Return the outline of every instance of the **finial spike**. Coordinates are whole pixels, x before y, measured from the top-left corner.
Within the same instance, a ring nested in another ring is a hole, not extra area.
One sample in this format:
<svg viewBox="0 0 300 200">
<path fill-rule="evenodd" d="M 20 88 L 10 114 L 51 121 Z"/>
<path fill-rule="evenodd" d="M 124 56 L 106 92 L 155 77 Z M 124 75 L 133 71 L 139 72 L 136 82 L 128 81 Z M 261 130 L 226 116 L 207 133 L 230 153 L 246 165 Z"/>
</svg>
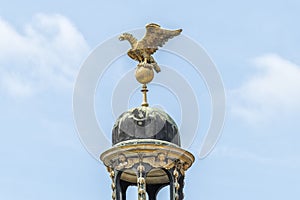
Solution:
<svg viewBox="0 0 300 200">
<path fill-rule="evenodd" d="M 141 92 L 143 93 L 143 101 L 141 105 L 145 107 L 148 107 L 149 105 L 147 101 L 147 91 L 148 93 L 147 85 L 145 84 L 143 84 Z"/>
</svg>

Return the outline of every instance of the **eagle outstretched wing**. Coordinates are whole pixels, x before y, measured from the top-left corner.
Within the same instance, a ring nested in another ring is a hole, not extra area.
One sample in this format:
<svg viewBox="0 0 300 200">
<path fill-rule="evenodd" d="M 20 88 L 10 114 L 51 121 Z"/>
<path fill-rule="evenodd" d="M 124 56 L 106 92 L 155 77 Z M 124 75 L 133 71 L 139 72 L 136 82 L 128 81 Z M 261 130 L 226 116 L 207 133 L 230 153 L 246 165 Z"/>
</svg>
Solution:
<svg viewBox="0 0 300 200">
<path fill-rule="evenodd" d="M 170 30 L 162 29 L 159 25 L 152 23 L 147 25 L 146 26 L 146 31 L 145 35 L 142 40 L 139 41 L 137 45 L 136 49 L 141 49 L 146 50 L 146 52 L 150 55 L 154 53 L 158 48 L 158 47 L 162 47 L 168 40 L 174 37 L 179 35 L 182 31 L 182 29 L 174 30 Z"/>
</svg>

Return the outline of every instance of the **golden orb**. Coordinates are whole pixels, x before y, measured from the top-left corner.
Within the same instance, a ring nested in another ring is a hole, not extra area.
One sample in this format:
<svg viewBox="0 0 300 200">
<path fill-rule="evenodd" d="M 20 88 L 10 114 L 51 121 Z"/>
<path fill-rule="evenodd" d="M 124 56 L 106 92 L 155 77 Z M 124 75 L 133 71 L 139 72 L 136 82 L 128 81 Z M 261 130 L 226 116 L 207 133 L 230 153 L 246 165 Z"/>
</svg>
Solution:
<svg viewBox="0 0 300 200">
<path fill-rule="evenodd" d="M 139 63 L 137 66 L 135 73 L 136 80 L 142 84 L 146 84 L 152 81 L 154 77 L 154 75 L 153 66 L 151 64 Z"/>
</svg>

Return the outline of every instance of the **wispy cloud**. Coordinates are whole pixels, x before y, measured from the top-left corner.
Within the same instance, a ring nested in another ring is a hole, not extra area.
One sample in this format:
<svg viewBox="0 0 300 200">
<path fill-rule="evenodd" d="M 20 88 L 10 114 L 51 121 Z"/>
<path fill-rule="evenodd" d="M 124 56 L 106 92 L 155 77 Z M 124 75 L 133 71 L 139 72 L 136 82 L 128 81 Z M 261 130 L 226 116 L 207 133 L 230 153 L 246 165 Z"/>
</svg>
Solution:
<svg viewBox="0 0 300 200">
<path fill-rule="evenodd" d="M 245 160 L 254 161 L 259 163 L 264 164 L 271 162 L 273 160 L 270 158 L 264 157 L 260 155 L 255 154 L 255 153 L 243 150 L 236 148 L 224 146 L 220 146 L 222 147 L 216 147 L 213 153 L 214 156 L 228 158 L 232 159 Z"/>
<path fill-rule="evenodd" d="M 49 15 L 43 14 L 38 14 L 34 16 L 32 21 L 20 28 L 15 28 L 8 22 L 1 18 L 0 19 L 0 89 L 5 92 L 15 97 L 19 97 L 30 96 L 38 92 L 52 88 L 71 88 L 76 74 L 84 57 L 88 54 L 89 47 L 83 36 L 71 22 L 64 16 L 56 14 Z"/>
<path fill-rule="evenodd" d="M 300 66 L 297 65 L 275 54 L 268 54 L 254 59 L 254 64 L 257 68 L 257 73 L 253 76 L 240 87 L 231 91 L 232 108 L 231 109 L 233 113 L 250 122 L 255 122 L 261 120 L 272 119 L 274 116 L 289 113 L 294 113 L 300 110 Z"/>
<path fill-rule="evenodd" d="M 238 160 L 245 161 L 249 161 L 257 164 L 273 166 L 280 166 L 297 169 L 300 165 L 300 164 L 298 157 L 300 157 L 296 154 L 293 155 L 289 154 L 282 156 L 277 155 L 275 156 L 270 156 L 269 154 L 265 155 L 263 155 L 257 152 L 241 149 L 233 147 L 223 146 L 217 146 L 214 150 L 212 154 L 213 156 L 221 158 Z"/>
</svg>

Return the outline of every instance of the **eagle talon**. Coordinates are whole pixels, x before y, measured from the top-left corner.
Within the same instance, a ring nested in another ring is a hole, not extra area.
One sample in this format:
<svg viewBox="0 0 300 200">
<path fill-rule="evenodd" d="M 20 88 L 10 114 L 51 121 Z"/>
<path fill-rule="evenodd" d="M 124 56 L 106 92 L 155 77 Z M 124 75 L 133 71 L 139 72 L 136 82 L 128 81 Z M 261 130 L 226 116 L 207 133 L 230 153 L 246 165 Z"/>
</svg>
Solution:
<svg viewBox="0 0 300 200">
<path fill-rule="evenodd" d="M 148 64 L 148 62 L 147 58 L 144 58 L 144 59 L 143 63 L 146 64 Z"/>
</svg>

